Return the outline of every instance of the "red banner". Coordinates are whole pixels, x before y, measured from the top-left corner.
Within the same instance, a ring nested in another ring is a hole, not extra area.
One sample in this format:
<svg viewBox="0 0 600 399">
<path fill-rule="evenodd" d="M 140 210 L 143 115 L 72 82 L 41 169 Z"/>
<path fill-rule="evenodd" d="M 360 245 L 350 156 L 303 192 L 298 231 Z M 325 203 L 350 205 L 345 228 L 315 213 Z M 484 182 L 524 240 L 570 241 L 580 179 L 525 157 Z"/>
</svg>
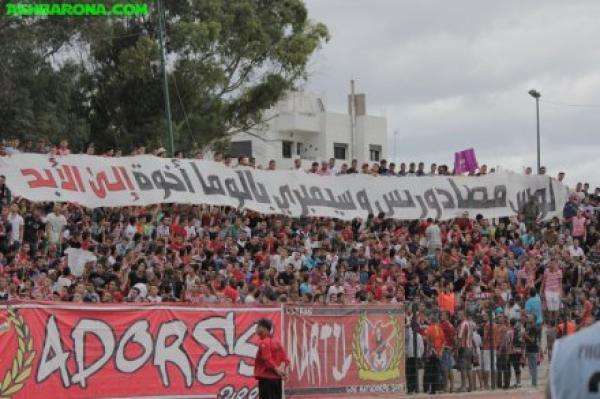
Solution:
<svg viewBox="0 0 600 399">
<path fill-rule="evenodd" d="M 273 321 L 276 337 L 280 338 L 281 309 L 270 307 L 202 308 L 182 306 L 130 305 L 82 305 L 34 303 L 0 307 L 0 398 L 61 398 L 178 397 L 240 399 L 257 398 L 256 381 L 253 377 L 253 364 L 257 349 L 254 323 L 260 318 L 267 318 Z"/>
<path fill-rule="evenodd" d="M 285 306 L 284 310 L 283 333 L 287 352 L 291 362 L 290 380 L 286 387 L 286 396 L 309 396 L 338 395 L 342 397 L 396 393 L 404 392 L 405 377 L 404 350 L 404 316 L 402 307 L 381 305 L 376 307 L 366 306 L 357 307 L 345 306 L 310 307 Z"/>
</svg>

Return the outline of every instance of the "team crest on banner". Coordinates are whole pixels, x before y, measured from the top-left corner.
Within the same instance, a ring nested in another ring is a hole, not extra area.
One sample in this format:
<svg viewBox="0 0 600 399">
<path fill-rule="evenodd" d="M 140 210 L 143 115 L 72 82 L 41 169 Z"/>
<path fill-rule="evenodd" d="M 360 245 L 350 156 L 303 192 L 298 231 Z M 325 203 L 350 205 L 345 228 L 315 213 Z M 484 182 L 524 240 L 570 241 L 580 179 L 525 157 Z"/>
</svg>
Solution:
<svg viewBox="0 0 600 399">
<path fill-rule="evenodd" d="M 10 367 L 6 370 L 0 370 L 0 376 L 3 376 L 0 382 L 0 398 L 10 398 L 22 389 L 32 374 L 33 363 L 36 353 L 33 347 L 33 340 L 30 329 L 23 318 L 16 310 L 10 308 L 5 312 L 0 313 L 0 347 L 4 349 L 2 355 L 6 355 L 12 358 Z M 9 333 L 14 330 L 14 335 Z"/>
<path fill-rule="evenodd" d="M 353 338 L 352 349 L 354 358 L 358 368 L 358 379 L 382 382 L 395 379 L 400 377 L 400 363 L 403 358 L 403 336 L 398 318 L 392 315 L 387 315 L 367 316 L 367 312 L 363 312 L 354 331 Z"/>
<path fill-rule="evenodd" d="M 317 397 L 321 395 L 346 399 L 352 397 L 371 397 L 382 394 L 401 394 L 405 389 L 404 336 L 404 313 L 402 304 L 381 304 L 376 306 L 362 305 L 297 306 L 286 305 L 282 332 L 290 363 L 290 371 L 289 380 L 286 384 L 286 397 Z"/>
</svg>

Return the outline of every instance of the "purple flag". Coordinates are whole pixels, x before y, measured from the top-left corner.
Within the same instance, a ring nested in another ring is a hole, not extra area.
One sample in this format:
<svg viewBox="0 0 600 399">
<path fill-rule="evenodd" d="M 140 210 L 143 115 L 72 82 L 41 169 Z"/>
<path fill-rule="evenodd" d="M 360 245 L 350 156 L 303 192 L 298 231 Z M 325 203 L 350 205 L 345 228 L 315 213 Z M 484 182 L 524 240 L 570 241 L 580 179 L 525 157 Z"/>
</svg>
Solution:
<svg viewBox="0 0 600 399">
<path fill-rule="evenodd" d="M 456 174 L 461 174 L 467 172 L 471 172 L 475 171 L 478 167 L 474 149 L 470 148 L 462 151 L 456 152 L 455 155 L 454 169 Z"/>
</svg>

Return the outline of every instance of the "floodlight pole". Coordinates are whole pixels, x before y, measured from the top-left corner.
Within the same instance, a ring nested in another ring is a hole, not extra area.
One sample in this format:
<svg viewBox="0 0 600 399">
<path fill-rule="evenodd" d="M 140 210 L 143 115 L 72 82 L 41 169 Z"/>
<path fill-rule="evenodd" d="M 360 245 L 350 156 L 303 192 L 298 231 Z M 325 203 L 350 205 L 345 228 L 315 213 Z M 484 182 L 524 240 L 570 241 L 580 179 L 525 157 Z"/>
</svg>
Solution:
<svg viewBox="0 0 600 399">
<path fill-rule="evenodd" d="M 171 111 L 169 90 L 166 67 L 165 30 L 165 18 L 161 0 L 157 0 L 159 24 L 159 39 L 161 58 L 161 67 L 163 79 L 163 91 L 165 106 L 165 117 L 169 135 L 169 152 L 171 157 L 175 157 L 175 151 L 173 129 Z"/>
</svg>

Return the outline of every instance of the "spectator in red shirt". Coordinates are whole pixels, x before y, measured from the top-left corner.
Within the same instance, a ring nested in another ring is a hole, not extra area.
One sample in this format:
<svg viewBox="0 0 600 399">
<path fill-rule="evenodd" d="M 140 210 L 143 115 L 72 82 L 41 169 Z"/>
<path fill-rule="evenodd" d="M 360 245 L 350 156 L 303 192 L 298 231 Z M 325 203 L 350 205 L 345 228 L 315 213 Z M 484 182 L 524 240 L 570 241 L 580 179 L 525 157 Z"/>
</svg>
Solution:
<svg viewBox="0 0 600 399">
<path fill-rule="evenodd" d="M 181 219 L 181 223 L 178 222 L 176 218 L 175 218 L 173 223 L 171 226 L 171 234 L 175 237 L 181 237 L 185 238 L 187 235 L 187 233 L 184 227 L 187 223 L 187 218 L 183 218 Z"/>
<path fill-rule="evenodd" d="M 461 231 L 468 231 L 472 230 L 473 226 L 473 224 L 470 218 L 469 219 L 469 214 L 466 210 L 461 218 L 456 218 L 454 222 L 457 226 L 458 225 Z"/>
<path fill-rule="evenodd" d="M 230 281 L 229 285 L 225 287 L 223 294 L 225 298 L 230 298 L 233 303 L 237 303 L 239 298 L 239 293 L 237 289 L 237 285 L 235 281 L 233 280 L 231 281 Z"/>
<path fill-rule="evenodd" d="M 282 379 L 287 378 L 287 368 L 289 361 L 280 343 L 272 337 L 272 322 L 266 319 L 262 319 L 257 322 L 256 333 L 259 338 L 258 350 L 255 360 L 254 375 L 258 381 L 259 399 L 282 399 Z"/>
</svg>

